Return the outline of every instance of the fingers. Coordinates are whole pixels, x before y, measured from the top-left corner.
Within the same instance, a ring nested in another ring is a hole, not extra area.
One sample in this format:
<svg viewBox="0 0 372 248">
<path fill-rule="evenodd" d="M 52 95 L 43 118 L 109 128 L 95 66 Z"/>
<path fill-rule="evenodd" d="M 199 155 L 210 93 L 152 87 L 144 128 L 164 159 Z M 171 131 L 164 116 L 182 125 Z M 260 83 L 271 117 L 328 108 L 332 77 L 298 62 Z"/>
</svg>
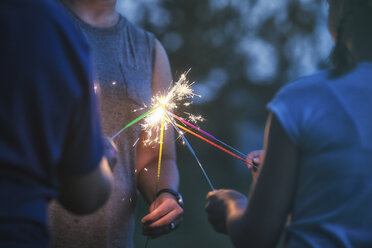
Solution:
<svg viewBox="0 0 372 248">
<path fill-rule="evenodd" d="M 225 192 L 225 190 L 216 190 L 218 191 L 213 191 L 208 193 L 207 196 L 207 202 L 205 207 L 205 211 L 206 211 L 209 223 L 211 224 L 216 232 L 222 233 L 226 233 L 226 224 L 224 218 L 225 215 L 223 210 L 220 208 L 225 208 L 220 204 L 222 203 L 219 199 L 219 197 L 223 195 Z"/>
<path fill-rule="evenodd" d="M 151 223 L 156 221 L 164 216 L 171 211 L 172 211 L 173 207 L 169 205 L 162 206 L 164 205 L 162 204 L 153 210 L 154 211 L 149 210 L 151 211 L 149 214 L 142 218 L 141 222 L 144 223 Z"/>
<path fill-rule="evenodd" d="M 207 201 L 211 196 L 215 195 L 218 191 L 219 190 L 216 190 L 208 192 L 208 193 L 206 196 Z"/>
<path fill-rule="evenodd" d="M 168 233 L 174 230 L 181 224 L 182 220 L 183 210 L 174 199 L 167 199 L 162 202 L 149 214 L 142 218 L 143 228 L 143 234 L 151 238 L 155 238 Z"/>
<path fill-rule="evenodd" d="M 246 160 L 246 164 L 249 169 L 257 169 L 260 164 L 261 164 L 262 160 L 263 150 L 255 150 L 257 151 L 253 151 L 247 155 Z"/>
<path fill-rule="evenodd" d="M 153 221 L 149 221 L 144 223 L 144 224 L 148 224 L 148 227 L 152 228 L 156 228 L 158 227 L 167 225 L 175 219 L 181 214 L 179 211 L 175 210 L 170 210 L 172 211 L 168 212 L 164 215 L 158 217 L 158 216 L 155 217 Z"/>
<path fill-rule="evenodd" d="M 170 222 L 166 224 L 160 226 L 154 227 L 143 225 L 143 232 L 142 230 L 143 235 L 147 236 L 152 239 L 155 238 L 159 237 L 165 234 L 167 234 L 171 232 L 179 227 L 181 223 L 183 218 L 182 216 L 178 216 Z"/>
</svg>

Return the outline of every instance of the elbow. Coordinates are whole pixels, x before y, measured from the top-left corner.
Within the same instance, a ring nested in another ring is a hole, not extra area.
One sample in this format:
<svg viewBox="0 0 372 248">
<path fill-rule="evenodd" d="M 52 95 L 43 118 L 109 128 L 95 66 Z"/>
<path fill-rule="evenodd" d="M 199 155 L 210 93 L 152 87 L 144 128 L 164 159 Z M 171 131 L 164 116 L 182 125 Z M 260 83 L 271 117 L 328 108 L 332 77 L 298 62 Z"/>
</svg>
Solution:
<svg viewBox="0 0 372 248">
<path fill-rule="evenodd" d="M 111 193 L 113 186 L 113 177 L 107 163 L 102 163 L 97 169 L 87 175 L 79 177 L 74 177 L 64 178 L 64 180 L 61 180 L 61 185 L 60 194 L 58 199 L 62 206 L 72 213 L 81 215 L 90 214 L 94 212 L 104 205 L 108 199 Z"/>
<path fill-rule="evenodd" d="M 274 231 L 269 228 L 263 226 L 256 222 L 254 225 L 252 222 L 245 220 L 239 219 L 235 220 L 233 224 L 231 223 L 228 231 L 230 238 L 232 242 L 236 248 L 248 248 L 246 247 L 262 248 L 275 247 L 277 240 L 277 236 Z"/>
<path fill-rule="evenodd" d="M 104 205 L 107 201 L 110 195 L 112 186 L 110 184 L 105 186 L 105 188 L 100 190 L 100 192 L 95 192 L 93 191 L 84 195 L 78 196 L 78 195 L 66 197 L 61 196 L 57 199 L 65 209 L 74 214 L 79 215 L 85 215 L 92 214 Z"/>
<path fill-rule="evenodd" d="M 93 190 L 90 192 L 85 192 L 83 195 L 77 192 L 74 194 L 61 194 L 58 200 L 65 209 L 74 214 L 79 215 L 85 215 L 92 214 L 100 208 L 106 203 L 109 198 L 112 188 L 112 182 L 110 181 L 105 183 L 105 185 L 100 186 L 104 186 L 98 190 Z"/>
</svg>

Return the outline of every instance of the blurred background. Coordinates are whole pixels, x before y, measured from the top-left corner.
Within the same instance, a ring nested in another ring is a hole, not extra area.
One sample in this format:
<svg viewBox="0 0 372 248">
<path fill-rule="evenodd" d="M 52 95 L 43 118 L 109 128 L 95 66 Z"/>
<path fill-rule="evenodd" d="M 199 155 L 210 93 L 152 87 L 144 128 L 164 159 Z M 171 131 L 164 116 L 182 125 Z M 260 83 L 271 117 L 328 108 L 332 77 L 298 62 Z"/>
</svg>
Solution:
<svg viewBox="0 0 372 248">
<path fill-rule="evenodd" d="M 116 8 L 131 21 L 156 35 L 167 51 L 175 80 L 183 73 L 191 68 L 188 78 L 196 82 L 193 88 L 203 98 L 195 99 L 194 104 L 186 111 L 204 116 L 206 121 L 198 124 L 201 128 L 245 153 L 262 148 L 264 126 L 267 114 L 266 105 L 281 86 L 288 82 L 328 67 L 328 57 L 333 45 L 327 29 L 327 17 L 328 7 L 325 0 L 119 0 Z M 181 179 L 180 190 L 184 197 L 185 205 L 184 221 L 178 230 L 168 235 L 149 242 L 148 248 L 168 247 L 185 248 L 228 248 L 232 246 L 228 237 L 215 233 L 208 223 L 204 208 L 206 194 L 210 189 L 196 162 L 184 145 L 177 144 L 179 170 Z M 196 151 L 215 188 L 233 188 L 245 194 L 249 191 L 251 176 L 244 163 L 191 136 L 186 136 Z M 146 214 L 148 205 L 140 199 L 138 209 L 135 239 L 136 247 L 145 247 L 146 238 L 141 233 L 140 219 Z"/>
</svg>

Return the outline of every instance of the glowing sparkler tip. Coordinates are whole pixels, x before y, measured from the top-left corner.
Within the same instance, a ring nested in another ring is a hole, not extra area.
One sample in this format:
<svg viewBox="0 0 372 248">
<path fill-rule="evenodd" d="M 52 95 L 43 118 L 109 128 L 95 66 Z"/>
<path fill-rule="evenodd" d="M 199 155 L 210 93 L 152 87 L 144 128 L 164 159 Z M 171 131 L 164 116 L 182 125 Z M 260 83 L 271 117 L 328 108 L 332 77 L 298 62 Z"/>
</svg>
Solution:
<svg viewBox="0 0 372 248">
<path fill-rule="evenodd" d="M 159 143 L 160 141 L 159 136 L 160 138 L 161 124 L 164 119 L 165 123 L 164 129 L 167 129 L 168 120 L 166 120 L 165 114 L 168 110 L 170 112 L 178 107 L 180 101 L 193 98 L 194 96 L 198 96 L 194 92 L 191 86 L 194 84 L 188 81 L 186 76 L 189 71 L 188 71 L 180 75 L 179 80 L 174 83 L 173 87 L 170 87 L 167 94 L 163 95 L 159 94 L 152 97 L 151 102 L 151 108 L 155 110 L 146 117 L 142 125 L 142 129 L 147 133 L 147 138 L 144 142 L 145 145 L 149 145 L 155 143 Z M 193 117 L 193 123 L 202 120 L 201 116 Z M 192 104 L 192 102 L 187 102 L 183 105 L 188 106 Z M 187 114 L 190 116 L 192 114 Z"/>
</svg>

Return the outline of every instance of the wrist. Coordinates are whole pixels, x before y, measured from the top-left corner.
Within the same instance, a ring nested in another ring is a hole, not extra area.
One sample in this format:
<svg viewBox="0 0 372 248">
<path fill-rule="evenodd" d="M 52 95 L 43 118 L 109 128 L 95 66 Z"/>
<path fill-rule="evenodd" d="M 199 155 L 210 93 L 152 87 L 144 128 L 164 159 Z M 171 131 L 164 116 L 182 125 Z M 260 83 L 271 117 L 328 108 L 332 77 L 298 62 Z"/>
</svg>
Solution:
<svg viewBox="0 0 372 248">
<path fill-rule="evenodd" d="M 172 189 L 166 188 L 165 188 L 158 191 L 155 196 L 157 198 L 161 196 L 162 195 L 166 195 L 175 199 L 178 204 L 182 209 L 183 207 L 183 198 L 181 194 L 177 191 Z"/>
</svg>

